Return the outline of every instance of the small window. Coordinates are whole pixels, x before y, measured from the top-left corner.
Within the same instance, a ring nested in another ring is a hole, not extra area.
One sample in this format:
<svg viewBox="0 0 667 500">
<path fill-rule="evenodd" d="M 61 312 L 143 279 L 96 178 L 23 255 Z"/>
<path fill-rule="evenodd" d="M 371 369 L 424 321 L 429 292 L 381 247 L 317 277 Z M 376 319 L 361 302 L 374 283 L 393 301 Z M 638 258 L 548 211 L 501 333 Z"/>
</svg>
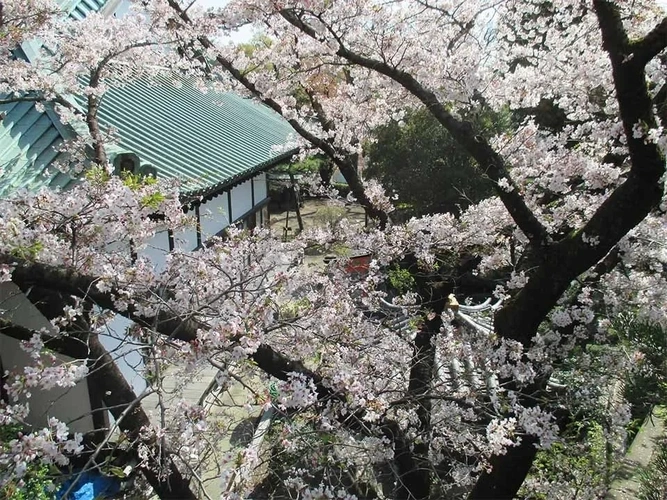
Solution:
<svg viewBox="0 0 667 500">
<path fill-rule="evenodd" d="M 129 173 L 134 174 L 138 173 L 140 163 L 139 158 L 136 154 L 130 153 L 124 153 L 116 156 L 113 163 L 117 174 L 120 175 L 124 173 Z"/>
<path fill-rule="evenodd" d="M 119 169 L 121 173 L 125 172 L 134 173 L 135 168 L 135 164 L 133 160 L 129 157 L 125 157 L 121 160 Z"/>
<path fill-rule="evenodd" d="M 143 176 L 157 178 L 157 170 L 153 165 L 147 164 L 141 167 L 140 171 Z"/>
</svg>

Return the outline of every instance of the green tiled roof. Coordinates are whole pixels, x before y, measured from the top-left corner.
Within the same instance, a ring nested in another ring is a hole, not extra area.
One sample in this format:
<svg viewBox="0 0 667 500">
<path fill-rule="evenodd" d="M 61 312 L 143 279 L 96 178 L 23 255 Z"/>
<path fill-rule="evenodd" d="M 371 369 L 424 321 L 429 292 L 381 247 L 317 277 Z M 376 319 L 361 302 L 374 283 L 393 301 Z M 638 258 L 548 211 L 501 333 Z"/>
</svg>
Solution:
<svg viewBox="0 0 667 500">
<path fill-rule="evenodd" d="M 179 84 L 174 86 L 174 79 L 165 78 L 150 83 L 139 81 L 131 82 L 109 90 L 105 95 L 100 106 L 99 118 L 103 129 L 112 127 L 118 131 L 119 144 L 107 148 L 111 159 L 118 153 L 128 152 L 138 156 L 142 165 L 153 165 L 160 177 L 181 179 L 183 196 L 205 196 L 227 188 L 291 155 L 294 151 L 282 152 L 277 148 L 286 143 L 293 131 L 287 122 L 267 107 L 231 93 L 200 92 L 190 82 L 179 79 Z M 5 113 L 4 119 L 0 120 L 0 196 L 6 196 L 22 188 L 34 190 L 44 187 L 65 188 L 72 184 L 73 180 L 53 167 L 53 163 L 59 156 L 57 149 L 64 137 L 70 137 L 72 130 L 60 124 L 54 111 L 39 112 L 31 102 L 0 105 L 0 113 Z M 103 7 L 110 0 L 59 0 L 60 5 L 72 18 L 80 18 Z M 34 48 L 29 41 L 22 49 L 31 53 L 39 50 L 38 41 Z M 83 100 L 76 98 L 78 105 L 83 107 Z M 23 56 L 30 59 L 26 51 Z"/>
<path fill-rule="evenodd" d="M 0 124 L 0 196 L 4 197 L 22 188 L 36 190 L 45 187 L 66 187 L 73 179 L 54 168 L 49 168 L 59 155 L 57 149 L 62 141 L 62 135 L 47 113 L 38 111 L 33 103 L 24 102 L 0 105 L 0 112 L 5 114 Z"/>
<path fill-rule="evenodd" d="M 4 117 L 0 122 L 0 196 L 4 197 L 22 188 L 37 190 L 43 187 L 68 187 L 73 179 L 54 168 L 48 168 L 59 156 L 57 149 L 62 142 L 64 127 L 58 123 L 56 115 L 51 111 L 39 111 L 34 104 L 25 102 L 0 105 L 0 112 Z M 58 5 L 73 19 L 82 19 L 91 12 L 99 11 L 109 0 L 59 0 Z M 39 41 L 26 41 L 16 51 L 17 56 L 29 60 L 40 50 Z M 0 94 L 0 99 L 8 97 Z"/>
<path fill-rule="evenodd" d="M 159 176 L 181 178 L 183 194 L 200 195 L 215 191 L 276 162 L 288 155 L 277 149 L 288 141 L 293 130 L 284 119 L 265 106 L 231 93 L 203 93 L 187 81 L 180 81 L 179 85 L 165 78 L 155 83 L 136 81 L 108 91 L 103 98 L 99 113 L 100 122 L 105 127 L 114 127 L 118 132 L 120 149 L 138 155 L 142 165 L 149 164 L 156 168 Z"/>
<path fill-rule="evenodd" d="M 104 128 L 113 127 L 118 131 L 119 142 L 108 153 L 130 152 L 139 156 L 142 165 L 152 164 L 160 177 L 181 179 L 183 195 L 206 195 L 228 187 L 262 169 L 276 163 L 294 152 L 282 153 L 277 147 L 286 143 L 293 131 L 286 121 L 267 107 L 231 93 L 202 93 L 187 82 L 177 87 L 170 81 L 164 80 L 158 85 L 138 81 L 109 90 L 102 101 L 98 118 Z M 63 188 L 71 185 L 72 179 L 53 168 L 52 163 L 58 156 L 57 149 L 63 139 L 63 126 L 54 121 L 56 115 L 38 111 L 32 103 L 13 103 L 0 106 L 6 117 L 0 122 L 0 196 L 6 196 L 21 188 L 35 190 L 46 186 Z"/>
<path fill-rule="evenodd" d="M 287 122 L 267 107 L 231 93 L 202 93 L 186 81 L 178 86 L 165 79 L 158 84 L 136 81 L 107 91 L 100 106 L 99 119 L 103 128 L 113 127 L 118 133 L 119 143 L 109 149 L 110 156 L 122 152 L 131 152 L 138 156 L 142 164 L 155 167 L 159 177 L 176 178 L 182 180 L 182 193 L 187 196 L 206 195 L 226 188 L 291 155 L 295 151 L 283 152 L 278 148 L 287 142 L 293 131 Z M 14 103 L 0 106 L 5 115 L 0 125 L 0 196 L 6 196 L 21 188 L 35 190 L 46 186 L 66 188 L 73 180 L 53 167 L 52 162 L 58 158 L 57 147 L 61 144 L 65 131 L 52 112 L 39 112 L 32 103 Z"/>
</svg>

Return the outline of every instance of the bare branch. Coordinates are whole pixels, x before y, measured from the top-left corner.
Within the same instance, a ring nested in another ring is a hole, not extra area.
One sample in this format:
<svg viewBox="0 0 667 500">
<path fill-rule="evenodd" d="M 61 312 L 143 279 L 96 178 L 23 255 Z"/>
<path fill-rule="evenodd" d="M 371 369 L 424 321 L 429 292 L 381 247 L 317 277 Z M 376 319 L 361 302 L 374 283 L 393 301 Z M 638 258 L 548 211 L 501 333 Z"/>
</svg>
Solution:
<svg viewBox="0 0 667 500">
<path fill-rule="evenodd" d="M 343 154 L 330 143 L 318 137 L 310 132 L 295 119 L 285 119 L 299 135 L 315 147 L 323 151 L 336 165 L 346 180 L 352 192 L 358 201 L 364 208 L 370 217 L 378 220 L 382 228 L 388 221 L 388 215 L 373 204 L 366 194 L 362 183 L 357 173 L 357 166 L 349 154 Z M 218 54 L 215 59 L 224 68 L 256 98 L 282 116 L 284 116 L 284 111 L 279 103 L 273 99 L 263 95 L 247 77 L 245 73 L 238 68 L 229 60 Z M 176 0 L 169 0 L 170 5 L 183 21 L 187 23 L 191 22 L 187 13 L 181 8 Z M 198 41 L 205 49 L 215 49 L 214 45 L 206 36 L 199 36 Z"/>
</svg>

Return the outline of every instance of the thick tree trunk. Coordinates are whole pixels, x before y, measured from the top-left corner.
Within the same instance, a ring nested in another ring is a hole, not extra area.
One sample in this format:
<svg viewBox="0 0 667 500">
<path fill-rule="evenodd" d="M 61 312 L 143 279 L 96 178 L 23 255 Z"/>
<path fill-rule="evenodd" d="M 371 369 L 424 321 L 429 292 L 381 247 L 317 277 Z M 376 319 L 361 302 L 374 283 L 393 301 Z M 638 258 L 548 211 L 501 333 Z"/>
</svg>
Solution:
<svg viewBox="0 0 667 500">
<path fill-rule="evenodd" d="M 531 467 L 537 452 L 535 445 L 536 439 L 529 437 L 525 437 L 518 446 L 508 449 L 505 455 L 495 457 L 491 460 L 492 470 L 480 476 L 467 500 L 511 500 L 515 497 Z"/>
<path fill-rule="evenodd" d="M 327 158 L 321 165 L 319 169 L 319 173 L 322 184 L 326 187 L 330 187 L 332 177 L 334 172 L 334 165 L 331 159 Z"/>
<path fill-rule="evenodd" d="M 431 424 L 432 402 L 430 397 L 436 372 L 436 355 L 435 340 L 443 324 L 442 315 L 447 303 L 447 296 L 454 290 L 450 283 L 445 284 L 439 276 L 421 275 L 417 262 L 411 262 L 411 267 L 416 281 L 419 294 L 422 298 L 423 310 L 429 309 L 433 313 L 433 317 L 424 321 L 414 340 L 407 396 L 409 401 L 416 403 L 418 420 L 418 439 L 412 444 L 412 450 L 400 440 L 395 440 L 396 446 L 402 452 L 396 456 L 396 463 L 399 474 L 397 497 L 403 500 L 424 500 L 430 497 L 433 470 L 429 456 L 431 436 Z"/>
<path fill-rule="evenodd" d="M 402 450 L 402 456 L 397 457 L 399 476 L 397 498 L 404 500 L 423 500 L 429 498 L 432 473 L 428 455 L 430 443 L 430 434 L 432 405 L 428 394 L 432 387 L 435 364 L 435 348 L 432 342 L 440 327 L 441 321 L 439 317 L 435 320 L 427 322 L 417 334 L 414 343 L 412 362 L 408 392 L 408 399 L 416 401 L 419 424 L 418 432 L 420 439 L 414 445 L 411 460 L 405 460 L 410 448 Z"/>
<path fill-rule="evenodd" d="M 405 434 L 395 422 L 388 422 L 384 427 L 384 434 L 394 445 L 394 460 L 393 462 L 396 467 L 398 476 L 397 481 L 397 498 L 404 500 L 411 500 L 428 498 L 430 490 L 430 475 L 426 479 L 422 474 L 422 463 L 416 456 L 414 451 L 411 446 L 412 442 L 406 438 Z"/>
</svg>

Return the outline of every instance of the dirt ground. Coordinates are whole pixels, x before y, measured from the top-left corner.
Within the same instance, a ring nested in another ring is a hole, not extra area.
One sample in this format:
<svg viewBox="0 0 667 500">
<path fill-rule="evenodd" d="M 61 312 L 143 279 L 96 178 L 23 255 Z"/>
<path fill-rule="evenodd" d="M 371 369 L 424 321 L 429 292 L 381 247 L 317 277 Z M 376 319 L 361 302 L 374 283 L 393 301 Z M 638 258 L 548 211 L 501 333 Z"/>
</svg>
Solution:
<svg viewBox="0 0 667 500">
<path fill-rule="evenodd" d="M 304 228 L 314 227 L 325 224 L 330 221 L 346 218 L 352 219 L 362 225 L 365 223 L 365 214 L 363 208 L 357 204 L 347 204 L 343 205 L 324 199 L 308 199 L 303 202 L 301 210 Z M 296 215 L 294 210 L 281 210 L 276 206 L 270 206 L 270 226 L 273 233 L 276 237 L 289 239 L 298 233 L 298 225 Z"/>
</svg>

